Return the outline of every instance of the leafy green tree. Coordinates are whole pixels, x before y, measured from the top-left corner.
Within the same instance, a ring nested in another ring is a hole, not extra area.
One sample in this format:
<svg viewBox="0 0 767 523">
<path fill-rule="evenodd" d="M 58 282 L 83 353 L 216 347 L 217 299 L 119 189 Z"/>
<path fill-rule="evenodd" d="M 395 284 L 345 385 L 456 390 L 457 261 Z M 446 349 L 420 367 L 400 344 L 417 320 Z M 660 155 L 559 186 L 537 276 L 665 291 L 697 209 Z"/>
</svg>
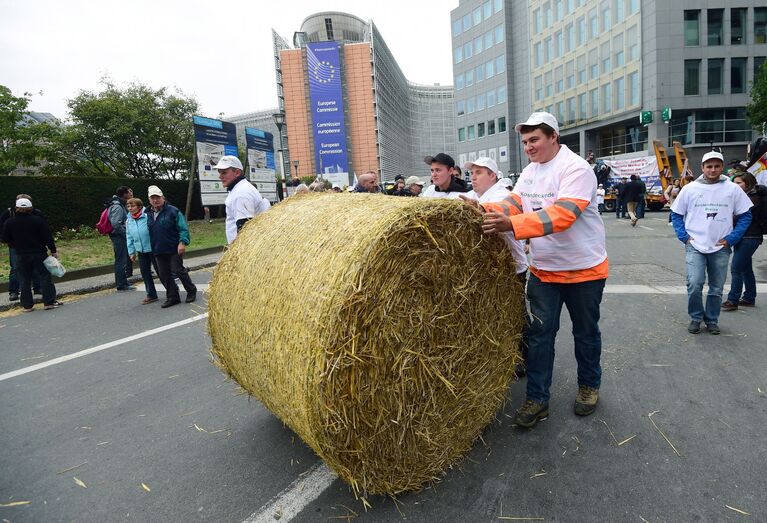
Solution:
<svg viewBox="0 0 767 523">
<path fill-rule="evenodd" d="M 58 145 L 65 156 L 57 161 L 59 172 L 70 174 L 147 178 L 151 179 L 164 178 L 177 179 L 187 177 L 194 145 L 192 116 L 198 112 L 198 102 L 178 91 L 170 93 L 167 88 L 153 89 L 139 83 L 133 83 L 124 88 L 118 87 L 108 79 L 102 79 L 104 90 L 98 93 L 83 91 L 68 102 L 71 124 Z"/>
<path fill-rule="evenodd" d="M 26 93 L 22 96 L 14 96 L 9 88 L 0 84 L 0 175 L 5 175 L 18 168 L 39 166 L 47 160 L 50 152 L 52 143 L 58 135 L 60 129 L 57 125 L 48 123 L 38 123 L 29 117 L 28 107 L 31 97 L 30 93 Z"/>
<path fill-rule="evenodd" d="M 746 108 L 747 119 L 754 128 L 759 129 L 764 133 L 764 126 L 767 125 L 767 61 L 760 66 L 750 90 L 751 102 Z"/>
</svg>

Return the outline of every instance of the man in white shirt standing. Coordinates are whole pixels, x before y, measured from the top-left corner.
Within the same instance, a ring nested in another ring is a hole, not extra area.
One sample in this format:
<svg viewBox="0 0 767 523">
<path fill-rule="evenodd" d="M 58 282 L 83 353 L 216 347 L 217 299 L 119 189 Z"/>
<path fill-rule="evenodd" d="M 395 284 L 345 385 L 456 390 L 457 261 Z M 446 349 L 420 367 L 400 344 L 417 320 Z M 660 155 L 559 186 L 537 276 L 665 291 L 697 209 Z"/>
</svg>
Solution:
<svg viewBox="0 0 767 523">
<path fill-rule="evenodd" d="M 222 157 L 214 168 L 218 170 L 220 180 L 228 192 L 225 202 L 226 212 L 226 231 L 227 241 L 230 245 L 236 238 L 238 233 L 245 223 L 257 215 L 269 209 L 270 205 L 269 201 L 262 197 L 259 192 L 244 176 L 242 163 L 235 155 L 226 155 Z"/>
<path fill-rule="evenodd" d="M 671 208 L 671 218 L 678 239 L 686 245 L 686 273 L 688 300 L 688 313 L 691 319 L 688 330 L 691 334 L 699 334 L 701 321 L 705 322 L 709 333 L 715 335 L 720 334 L 718 319 L 721 307 L 723 286 L 725 282 L 732 246 L 739 241 L 751 223 L 751 208 L 753 204 L 744 191 L 723 175 L 724 161 L 721 153 L 711 151 L 703 155 L 702 164 L 703 174 L 693 182 L 685 185 L 679 193 Z M 708 272 L 708 292 L 705 307 L 702 298 L 702 291 L 706 278 Z"/>
</svg>

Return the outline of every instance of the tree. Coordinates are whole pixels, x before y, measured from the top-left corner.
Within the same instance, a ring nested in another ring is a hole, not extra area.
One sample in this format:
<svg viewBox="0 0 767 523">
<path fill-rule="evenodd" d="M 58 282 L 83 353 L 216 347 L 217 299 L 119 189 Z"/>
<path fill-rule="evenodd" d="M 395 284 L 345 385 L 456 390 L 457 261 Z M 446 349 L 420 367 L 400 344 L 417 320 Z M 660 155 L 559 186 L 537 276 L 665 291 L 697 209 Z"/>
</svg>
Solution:
<svg viewBox="0 0 767 523">
<path fill-rule="evenodd" d="M 70 174 L 147 178 L 168 178 L 175 179 L 187 177 L 194 145 L 192 117 L 198 110 L 198 102 L 178 91 L 171 95 L 166 88 L 154 90 L 137 82 L 121 89 L 108 79 L 101 79 L 105 89 L 98 93 L 83 90 L 74 98 L 68 101 L 71 125 L 62 137 L 60 150 L 66 151 L 66 158 L 59 159 L 59 172 Z"/>
<path fill-rule="evenodd" d="M 751 102 L 746 108 L 747 119 L 752 126 L 764 133 L 764 128 L 767 123 L 767 61 L 760 66 L 750 90 Z"/>
<path fill-rule="evenodd" d="M 6 86 L 0 85 L 0 175 L 5 175 L 18 168 L 31 167 L 37 167 L 47 159 L 51 148 L 51 144 L 59 133 L 59 126 L 47 123 L 38 123 L 30 117 L 30 113 L 27 109 L 31 98 L 29 92 L 19 97 L 13 95 L 11 91 Z"/>
</svg>

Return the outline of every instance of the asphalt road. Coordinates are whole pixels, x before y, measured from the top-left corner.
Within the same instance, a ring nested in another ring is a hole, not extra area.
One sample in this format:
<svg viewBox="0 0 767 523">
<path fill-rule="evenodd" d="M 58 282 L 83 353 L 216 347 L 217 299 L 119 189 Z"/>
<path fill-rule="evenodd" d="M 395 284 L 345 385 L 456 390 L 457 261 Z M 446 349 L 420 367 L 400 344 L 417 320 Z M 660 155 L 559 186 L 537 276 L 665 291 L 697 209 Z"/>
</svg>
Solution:
<svg viewBox="0 0 767 523">
<path fill-rule="evenodd" d="M 684 282 L 684 253 L 661 213 L 649 213 L 636 229 L 605 214 L 612 271 L 602 306 L 603 380 L 599 410 L 589 418 L 576 418 L 571 409 L 577 386 L 569 321 L 565 312 L 560 332 L 549 419 L 529 431 L 511 427 L 511 415 L 524 397 L 524 381 L 510 384 L 510 400 L 465 460 L 448 471 L 442 482 L 397 498 L 372 497 L 367 512 L 345 483 L 328 475 L 313 452 L 254 399 L 250 399 L 210 363 L 204 301 L 163 310 L 157 305 L 141 306 L 142 293 L 101 292 L 72 300 L 56 311 L 0 315 L 0 519 L 10 521 L 320 521 L 347 517 L 356 521 L 505 521 L 639 521 L 767 521 L 767 449 L 764 444 L 767 415 L 767 353 L 765 349 L 765 300 L 755 309 L 721 314 L 722 336 L 687 334 L 686 295 L 677 291 Z M 101 345 L 101 350 L 19 375 L 8 374 Z M 759 282 L 767 282 L 767 248 L 756 252 Z M 210 271 L 193 273 L 196 283 L 208 282 Z M 653 287 L 678 289 L 658 293 Z"/>
</svg>

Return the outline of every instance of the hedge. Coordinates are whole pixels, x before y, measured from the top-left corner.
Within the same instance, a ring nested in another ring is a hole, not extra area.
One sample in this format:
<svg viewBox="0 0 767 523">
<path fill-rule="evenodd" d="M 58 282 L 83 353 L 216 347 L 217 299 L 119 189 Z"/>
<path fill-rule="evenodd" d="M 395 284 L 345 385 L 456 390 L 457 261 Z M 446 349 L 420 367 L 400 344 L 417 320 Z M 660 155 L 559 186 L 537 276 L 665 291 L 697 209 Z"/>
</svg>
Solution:
<svg viewBox="0 0 767 523">
<path fill-rule="evenodd" d="M 135 196 L 148 205 L 147 189 L 152 184 L 160 187 L 168 201 L 183 211 L 185 210 L 188 187 L 188 181 L 138 179 L 130 178 L 59 177 L 19 176 L 0 176 L 0 210 L 13 205 L 17 194 L 24 193 L 31 195 L 35 207 L 40 209 L 46 216 L 52 229 L 56 231 L 66 228 L 76 228 L 82 225 L 94 227 L 104 207 L 104 203 L 114 195 L 117 187 L 124 185 L 132 188 Z M 195 184 L 190 215 L 188 219 L 203 219 L 203 211 L 199 190 L 199 184 Z"/>
</svg>

